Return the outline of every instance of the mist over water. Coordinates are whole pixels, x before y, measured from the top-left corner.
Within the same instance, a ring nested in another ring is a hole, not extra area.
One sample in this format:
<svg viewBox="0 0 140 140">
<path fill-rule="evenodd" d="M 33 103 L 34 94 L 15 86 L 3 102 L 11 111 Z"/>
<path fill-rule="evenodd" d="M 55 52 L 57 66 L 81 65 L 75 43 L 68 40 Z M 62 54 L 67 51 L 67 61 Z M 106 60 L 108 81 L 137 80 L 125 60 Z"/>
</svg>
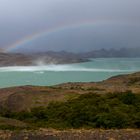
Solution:
<svg viewBox="0 0 140 140">
<path fill-rule="evenodd" d="M 39 73 L 48 72 L 46 71 L 51 72 L 131 72 L 135 71 L 134 69 L 130 70 L 113 69 L 95 68 L 88 68 L 81 66 L 82 67 L 78 66 L 64 65 L 45 65 L 43 66 L 18 66 L 6 67 L 0 68 L 0 72 L 41 72 Z"/>
<path fill-rule="evenodd" d="M 36 85 L 47 86 L 54 85 L 62 83 L 71 82 L 95 82 L 104 80 L 112 76 L 123 74 L 126 74 L 135 72 L 140 71 L 140 58 L 100 58 L 96 59 L 93 59 L 89 62 L 72 64 L 58 65 L 51 64 L 49 65 L 43 65 L 45 64 L 41 63 L 40 62 L 38 66 L 23 66 L 5 67 L 1 67 L 0 70 L 0 75 L 1 79 L 0 83 L 0 87 L 7 87 L 25 85 Z"/>
</svg>

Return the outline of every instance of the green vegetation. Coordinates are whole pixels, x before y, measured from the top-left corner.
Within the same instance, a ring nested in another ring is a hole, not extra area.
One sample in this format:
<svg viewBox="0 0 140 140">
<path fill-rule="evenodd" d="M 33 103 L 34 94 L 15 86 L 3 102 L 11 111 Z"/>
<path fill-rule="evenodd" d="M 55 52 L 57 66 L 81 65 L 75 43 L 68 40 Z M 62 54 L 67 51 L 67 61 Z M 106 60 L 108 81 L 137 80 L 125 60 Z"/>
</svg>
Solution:
<svg viewBox="0 0 140 140">
<path fill-rule="evenodd" d="M 15 113 L 7 111 L 1 113 L 1 117 L 2 116 L 15 119 L 22 121 L 23 121 L 36 127 L 49 127 L 61 129 L 70 128 L 106 128 L 104 129 L 116 128 L 120 129 L 121 128 L 140 128 L 140 94 L 134 94 L 130 91 L 128 91 L 124 93 L 114 93 L 102 94 L 102 95 L 90 93 L 81 95 L 76 98 L 72 98 L 67 101 L 63 102 L 52 102 L 46 107 L 42 107 L 34 108 L 29 112 L 19 112 Z"/>
</svg>

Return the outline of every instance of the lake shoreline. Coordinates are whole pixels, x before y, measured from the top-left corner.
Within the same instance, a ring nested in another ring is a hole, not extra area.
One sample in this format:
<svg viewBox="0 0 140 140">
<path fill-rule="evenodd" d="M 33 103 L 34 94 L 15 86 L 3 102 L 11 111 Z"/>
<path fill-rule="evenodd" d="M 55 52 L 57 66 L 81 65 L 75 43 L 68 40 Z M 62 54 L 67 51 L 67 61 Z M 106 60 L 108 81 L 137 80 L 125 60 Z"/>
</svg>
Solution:
<svg viewBox="0 0 140 140">
<path fill-rule="evenodd" d="M 11 87 L 28 85 L 41 86 L 51 86 L 69 82 L 97 82 L 105 80 L 113 76 L 124 74 L 128 74 L 140 71 L 140 58 L 98 58 L 94 59 L 90 59 L 90 61 L 81 63 L 65 64 L 53 64 L 33 66 L 20 66 L 4 67 L 0 67 L 0 76 L 2 80 L 0 82 L 0 88 Z"/>
</svg>

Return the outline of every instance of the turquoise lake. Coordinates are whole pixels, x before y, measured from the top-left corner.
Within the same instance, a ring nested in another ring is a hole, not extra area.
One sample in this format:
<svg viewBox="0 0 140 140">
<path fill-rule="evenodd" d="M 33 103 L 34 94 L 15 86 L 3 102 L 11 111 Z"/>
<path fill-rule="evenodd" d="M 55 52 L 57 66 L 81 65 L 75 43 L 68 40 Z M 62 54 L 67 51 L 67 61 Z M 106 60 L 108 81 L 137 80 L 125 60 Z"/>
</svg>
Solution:
<svg viewBox="0 0 140 140">
<path fill-rule="evenodd" d="M 52 65 L 31 66 L 27 66 L 3 67 L 0 68 L 0 88 L 7 87 L 25 85 L 36 85 L 47 86 L 54 85 L 62 83 L 71 82 L 95 82 L 104 80 L 112 76 L 123 74 L 126 74 L 135 72 L 140 71 L 140 58 L 100 58 L 96 59 L 92 59 L 90 62 L 71 64 L 60 65 L 56 65 L 50 64 Z"/>
</svg>

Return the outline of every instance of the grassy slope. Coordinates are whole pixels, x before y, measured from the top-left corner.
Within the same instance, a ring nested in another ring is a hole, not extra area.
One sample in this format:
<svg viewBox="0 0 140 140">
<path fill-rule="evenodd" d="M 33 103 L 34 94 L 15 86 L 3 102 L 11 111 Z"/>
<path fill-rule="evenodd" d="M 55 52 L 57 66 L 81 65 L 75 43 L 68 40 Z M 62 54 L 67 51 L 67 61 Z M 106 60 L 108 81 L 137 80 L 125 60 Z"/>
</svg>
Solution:
<svg viewBox="0 0 140 140">
<path fill-rule="evenodd" d="M 30 108 L 41 106 L 47 106 L 49 102 L 54 101 L 64 101 L 68 99 L 68 98 L 72 98 L 76 97 L 80 94 L 95 93 L 100 93 L 100 94 L 104 93 L 123 92 L 130 90 L 134 93 L 140 93 L 140 72 L 138 73 L 130 74 L 128 75 L 116 76 L 104 81 L 96 83 L 93 82 L 89 83 L 68 83 L 50 87 L 30 86 L 13 87 L 11 88 L 0 89 L 0 108 L 6 108 L 10 110 L 15 111 L 30 110 Z"/>
</svg>

